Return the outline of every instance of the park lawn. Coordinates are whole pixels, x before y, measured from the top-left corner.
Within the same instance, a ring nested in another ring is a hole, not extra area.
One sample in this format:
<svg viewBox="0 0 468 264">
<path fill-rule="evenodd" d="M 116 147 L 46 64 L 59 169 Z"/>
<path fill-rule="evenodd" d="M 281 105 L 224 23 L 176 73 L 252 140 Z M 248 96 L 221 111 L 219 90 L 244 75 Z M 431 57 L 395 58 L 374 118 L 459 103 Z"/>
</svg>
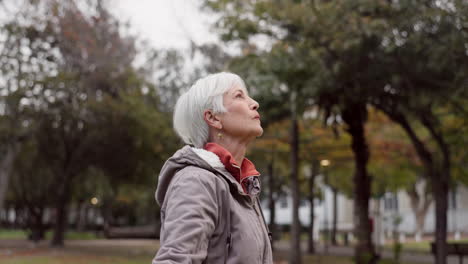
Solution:
<svg viewBox="0 0 468 264">
<path fill-rule="evenodd" d="M 98 239 L 96 240 L 72 240 L 66 241 L 66 247 L 58 249 L 50 248 L 47 241 L 43 241 L 35 247 L 29 247 L 30 243 L 25 241 L 23 246 L 21 241 L 15 240 L 16 247 L 12 247 L 10 253 L 4 254 L 9 251 L 8 247 L 0 248 L 0 263 L 5 264 L 27 264 L 31 263 L 38 264 L 137 264 L 146 264 L 150 263 L 159 246 L 158 240 L 114 240 Z M 337 264 L 353 264 L 352 257 L 327 256 L 319 255 L 304 255 L 304 263 L 326 264 L 330 263 Z M 275 264 L 288 264 L 289 254 L 287 250 L 278 250 L 275 254 Z M 382 260 L 379 264 L 393 264 L 390 260 Z M 403 264 L 418 264 L 416 263 L 400 263 Z"/>
<path fill-rule="evenodd" d="M 89 256 L 84 255 L 80 256 L 25 256 L 8 259 L 4 259 L 0 258 L 0 261 L 5 264 L 28 264 L 32 263 L 37 264 L 146 264 L 151 263 L 152 256 L 125 257 L 111 256 Z M 329 263 L 338 264 L 352 264 L 352 258 L 348 257 L 328 256 L 312 256 L 308 255 L 303 258 L 303 263 L 308 263 L 325 264 Z M 389 260 L 384 260 L 379 262 L 381 264 L 393 264 L 393 262 Z M 288 262 L 281 261 L 276 261 L 274 262 L 280 264 Z M 404 264 L 417 264 L 415 263 L 401 263 Z"/>
<path fill-rule="evenodd" d="M 321 255 L 308 255 L 306 254 L 303 258 L 303 263 L 306 264 L 310 263 L 319 264 L 354 264 L 352 257 L 337 256 Z M 283 252 L 281 253 L 275 253 L 274 262 L 278 264 L 284 264 L 288 263 L 288 255 Z M 378 262 L 378 264 L 395 264 L 394 260 L 387 259 L 383 259 Z M 419 264 L 421 263 L 400 262 L 397 264 Z"/>
<path fill-rule="evenodd" d="M 7 229 L 0 229 L 0 239 L 27 239 L 28 233 L 27 231 L 23 230 L 19 230 L 13 229 L 15 230 Z M 70 231 L 65 234 L 65 239 L 70 240 L 88 240 L 101 238 L 95 233 L 93 232 L 82 232 Z M 52 236 L 52 231 L 47 231 L 46 234 L 46 240 L 50 240 Z"/>
<path fill-rule="evenodd" d="M 410 241 L 412 242 L 408 242 L 402 243 L 403 249 L 403 251 L 411 251 L 428 253 L 431 251 L 430 246 L 431 241 L 422 241 L 418 242 Z M 468 243 L 468 239 L 457 240 L 459 241 L 452 240 L 448 240 L 448 242 Z M 388 244 L 384 247 L 391 249 L 392 248 L 392 244 Z"/>
<path fill-rule="evenodd" d="M 303 263 L 327 264 L 331 263 L 336 264 L 354 264 L 353 259 L 352 257 L 332 256 L 309 255 L 304 257 L 304 259 Z M 394 264 L 396 263 L 392 260 L 388 259 L 383 259 L 378 262 L 378 264 Z M 418 264 L 420 263 L 399 262 L 399 264 Z"/>
<path fill-rule="evenodd" d="M 18 242 L 12 243 L 11 247 L 0 247 L 0 263 L 4 264 L 27 264 L 31 263 L 38 264 L 137 264 L 150 263 L 159 244 L 156 240 L 113 240 L 98 239 L 94 240 L 69 240 L 65 241 L 66 246 L 63 248 L 50 248 L 47 241 L 42 241 L 33 248 L 30 242 L 25 241 L 23 242 L 16 240 Z"/>
<path fill-rule="evenodd" d="M 4 229 L 0 229 L 0 239 L 26 239 L 27 237 L 27 232 L 23 230 L 18 230 Z"/>
<path fill-rule="evenodd" d="M 152 256 L 144 257 L 128 257 L 106 256 L 89 256 L 83 255 L 81 256 L 20 256 L 8 259 L 4 259 L 0 258 L 1 263 L 8 264 L 28 264 L 32 263 L 37 264 L 141 264 L 145 263 L 146 264 L 151 263 Z"/>
</svg>

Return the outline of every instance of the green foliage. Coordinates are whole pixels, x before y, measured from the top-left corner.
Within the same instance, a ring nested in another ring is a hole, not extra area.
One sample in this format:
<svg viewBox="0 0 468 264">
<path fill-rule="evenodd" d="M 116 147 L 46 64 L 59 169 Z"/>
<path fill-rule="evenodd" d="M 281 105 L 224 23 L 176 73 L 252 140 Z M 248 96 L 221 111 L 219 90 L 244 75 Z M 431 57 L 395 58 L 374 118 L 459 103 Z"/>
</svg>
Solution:
<svg viewBox="0 0 468 264">
<path fill-rule="evenodd" d="M 53 172 L 45 156 L 40 153 L 36 141 L 33 139 L 24 143 L 16 161 L 15 168 L 11 183 L 11 195 L 18 199 L 19 204 L 29 205 L 33 207 L 43 207 L 50 206 L 52 200 L 48 192 L 52 186 L 53 180 Z"/>
<path fill-rule="evenodd" d="M 304 87 L 298 95 L 324 107 L 324 116 L 337 114 L 347 101 L 360 101 L 376 105 L 380 109 L 400 109 L 411 118 L 418 118 L 426 112 L 437 112 L 442 106 L 463 119 L 467 112 L 464 106 L 467 96 L 466 81 L 468 77 L 466 45 L 467 36 L 463 22 L 466 18 L 466 6 L 459 1 L 448 4 L 433 2 L 423 5 L 419 3 L 407 1 L 397 3 L 363 0 L 350 2 L 322 1 L 206 1 L 208 7 L 223 14 L 217 25 L 226 40 L 243 40 L 249 47 L 241 58 L 234 60 L 231 67 L 252 83 L 262 83 L 269 88 L 261 90 L 259 97 L 264 106 L 267 122 L 287 117 L 288 108 L 278 103 L 288 101 L 287 89 L 295 89 L 295 82 Z M 454 129 L 453 135 L 445 134 L 445 139 L 451 141 L 450 145 L 456 147 L 466 133 L 461 129 Z M 457 152 L 455 175 L 466 175 L 465 155 Z M 256 44 L 254 38 L 259 36 L 266 36 L 268 45 L 264 47 Z M 401 179 L 407 178 L 411 166 L 403 166 L 399 171 L 403 172 Z M 446 129 L 446 122 L 439 119 L 439 128 Z M 432 148 L 436 148 L 434 141 L 427 141 Z M 375 176 L 378 164 L 372 164 Z M 280 90 L 281 83 L 288 85 Z M 467 177 L 454 176 L 459 180 Z M 426 133 L 420 129 L 424 139 Z M 458 128 L 465 125 L 459 122 Z M 306 100 L 304 106 L 310 105 Z"/>
<path fill-rule="evenodd" d="M 23 230 L 17 230 L 7 229 L 9 230 L 4 229 L 0 229 L 0 239 L 24 239 L 27 237 L 27 233 Z"/>
<path fill-rule="evenodd" d="M 1 75 L 8 82 L 0 82 L 0 151 L 6 143 L 15 142 L 21 143 L 20 153 L 16 159 L 9 199 L 10 203 L 19 203 L 23 206 L 34 201 L 43 207 L 57 204 L 61 201 L 82 203 L 95 196 L 106 202 L 116 199 L 128 202 L 138 215 L 144 215 L 143 220 L 153 223 L 155 214 L 146 214 L 150 210 L 156 210 L 152 199 L 158 172 L 163 163 L 176 149 L 178 142 L 173 132 L 168 111 L 169 99 L 149 81 L 155 71 L 159 71 L 166 84 L 171 82 L 163 68 L 140 68 L 135 65 L 137 39 L 130 35 L 123 35 L 125 25 L 110 13 L 107 4 L 48 1 L 32 1 L 24 4 L 24 9 L 19 11 L 18 16 L 0 25 L 3 43 L 0 47 Z M 172 52 L 170 57 L 178 61 L 177 52 Z M 171 87 L 174 91 L 179 84 L 173 83 Z M 144 63 L 143 67 L 155 66 L 150 63 Z M 57 190 L 51 196 L 50 189 Z M 118 207 L 119 203 L 111 203 Z"/>
<path fill-rule="evenodd" d="M 207 0 L 205 5 L 222 15 L 217 25 L 224 40 L 240 41 L 248 48 L 244 52 L 245 60 L 256 66 L 260 65 L 260 70 L 251 70 L 241 58 L 237 60 L 244 72 L 251 72 L 254 78 L 264 80 L 271 75 L 275 80 L 270 90 L 277 91 L 264 93 L 264 103 L 272 113 L 266 114 L 271 121 L 278 117 L 287 118 L 288 109 L 292 114 L 291 119 L 301 115 L 312 105 L 318 105 L 325 122 L 345 123 L 347 132 L 353 136 L 352 146 L 355 156 L 356 166 L 353 181 L 361 223 L 367 216 L 370 182 L 374 178 L 380 182 L 373 186 L 375 196 L 379 196 L 388 191 L 413 184 L 421 173 L 420 161 L 424 166 L 424 172 L 434 180 L 438 179 L 442 190 L 436 197 L 445 197 L 447 190 L 445 183 L 450 181 L 451 164 L 456 159 L 462 169 L 456 170 L 459 179 L 464 178 L 466 158 L 464 151 L 457 150 L 455 159 L 451 152 L 455 139 L 463 141 L 463 134 L 451 135 L 445 131 L 444 119 L 437 114 L 440 109 L 448 109 L 462 119 L 466 117 L 466 109 L 460 102 L 466 102 L 466 86 L 468 78 L 468 63 L 466 23 L 467 6 L 461 1 L 450 2 L 430 1 L 424 4 L 412 1 L 376 1 L 370 0 L 348 1 L 243 1 Z M 366 134 L 361 130 L 369 117 L 368 105 L 376 107 L 402 126 L 411 137 L 419 160 L 413 158 L 413 151 L 405 141 L 388 140 L 385 144 L 377 142 L 377 146 L 402 146 L 409 153 L 410 159 L 406 160 L 395 153 L 371 159 L 370 173 L 373 177 L 368 177 L 367 166 L 369 156 Z M 369 263 L 373 257 L 368 226 L 358 224 L 357 233 L 361 251 L 356 250 L 358 263 Z M 445 213 L 438 209 L 438 237 L 445 237 Z M 261 47 L 254 42 L 260 36 L 267 37 L 269 46 Z M 289 106 L 273 108 L 281 101 L 290 102 Z M 444 208 L 440 203 L 443 199 L 436 199 L 438 208 Z M 369 251 L 369 260 L 364 252 L 365 247 Z M 387 169 L 389 164 L 393 165 L 391 169 Z"/>
<path fill-rule="evenodd" d="M 102 168 L 107 175 L 112 175 L 114 184 L 118 184 L 121 180 L 140 180 L 149 176 L 154 176 L 155 171 L 175 148 L 175 144 L 176 140 L 172 132 L 168 116 L 156 111 L 155 107 L 147 104 L 145 96 L 138 94 L 124 94 L 118 101 L 108 96 L 104 97 L 102 101 L 91 103 L 91 111 L 94 118 L 92 125 L 97 141 L 103 147 L 94 149 L 96 157 L 95 166 Z"/>
<path fill-rule="evenodd" d="M 453 114 L 442 112 L 440 115 L 442 116 L 441 120 L 443 129 L 447 136 L 446 136 L 448 144 L 452 147 L 453 163 L 451 174 L 453 175 L 453 184 L 461 183 L 468 187 L 468 152 L 465 147 L 468 143 L 468 119 L 463 117 L 464 113 Z"/>
<path fill-rule="evenodd" d="M 372 154 L 369 166 L 369 171 L 373 177 L 373 196 L 377 198 L 382 196 L 385 192 L 395 192 L 401 189 L 407 189 L 414 185 L 419 178 L 424 176 L 422 165 L 411 143 L 402 130 L 381 113 L 374 110 L 370 111 L 369 123 L 367 128 L 370 150 Z"/>
</svg>

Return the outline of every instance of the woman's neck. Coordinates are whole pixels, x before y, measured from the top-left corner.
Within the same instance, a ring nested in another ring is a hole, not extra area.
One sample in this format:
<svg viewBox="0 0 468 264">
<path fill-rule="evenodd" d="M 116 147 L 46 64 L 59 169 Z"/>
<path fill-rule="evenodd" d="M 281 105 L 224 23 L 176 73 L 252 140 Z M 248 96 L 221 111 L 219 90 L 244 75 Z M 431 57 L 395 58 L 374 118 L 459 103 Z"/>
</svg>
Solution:
<svg viewBox="0 0 468 264">
<path fill-rule="evenodd" d="M 247 147 L 247 143 L 241 142 L 227 138 L 214 138 L 210 141 L 221 146 L 230 152 L 236 162 L 239 166 L 241 166 L 243 161 L 244 160 Z"/>
<path fill-rule="evenodd" d="M 217 143 L 220 145 L 230 152 L 238 165 L 241 166 L 244 159 L 246 150 L 246 146 L 245 145 L 233 144 L 226 144 L 220 143 L 222 144 Z"/>
</svg>

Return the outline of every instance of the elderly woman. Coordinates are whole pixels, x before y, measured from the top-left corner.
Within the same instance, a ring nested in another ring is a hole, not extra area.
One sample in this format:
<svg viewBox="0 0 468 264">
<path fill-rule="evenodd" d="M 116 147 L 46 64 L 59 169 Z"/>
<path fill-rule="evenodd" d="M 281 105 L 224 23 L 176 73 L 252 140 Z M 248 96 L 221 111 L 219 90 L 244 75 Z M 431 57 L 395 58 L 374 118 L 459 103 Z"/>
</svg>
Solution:
<svg viewBox="0 0 468 264">
<path fill-rule="evenodd" d="M 248 144 L 263 133 L 258 111 L 259 104 L 250 97 L 241 78 L 235 74 L 222 72 L 208 76 L 199 80 L 185 93 L 178 99 L 174 114 L 174 129 L 187 145 L 175 153 L 164 165 L 159 176 L 159 182 L 156 192 L 156 199 L 161 207 L 161 221 L 160 248 L 152 263 L 243 263 L 247 264 L 264 263 L 272 263 L 272 253 L 267 226 L 264 220 L 257 197 L 260 191 L 259 174 L 252 162 L 244 157 Z"/>
</svg>

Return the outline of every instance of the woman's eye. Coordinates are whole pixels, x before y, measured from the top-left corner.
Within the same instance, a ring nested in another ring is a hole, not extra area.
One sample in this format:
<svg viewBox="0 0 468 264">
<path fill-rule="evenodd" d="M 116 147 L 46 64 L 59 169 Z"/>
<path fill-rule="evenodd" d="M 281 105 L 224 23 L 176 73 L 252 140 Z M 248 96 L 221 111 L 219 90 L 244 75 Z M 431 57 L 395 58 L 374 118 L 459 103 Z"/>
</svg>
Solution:
<svg viewBox="0 0 468 264">
<path fill-rule="evenodd" d="M 237 93 L 236 98 L 242 98 L 244 96 L 242 94 L 238 94 Z"/>
</svg>

